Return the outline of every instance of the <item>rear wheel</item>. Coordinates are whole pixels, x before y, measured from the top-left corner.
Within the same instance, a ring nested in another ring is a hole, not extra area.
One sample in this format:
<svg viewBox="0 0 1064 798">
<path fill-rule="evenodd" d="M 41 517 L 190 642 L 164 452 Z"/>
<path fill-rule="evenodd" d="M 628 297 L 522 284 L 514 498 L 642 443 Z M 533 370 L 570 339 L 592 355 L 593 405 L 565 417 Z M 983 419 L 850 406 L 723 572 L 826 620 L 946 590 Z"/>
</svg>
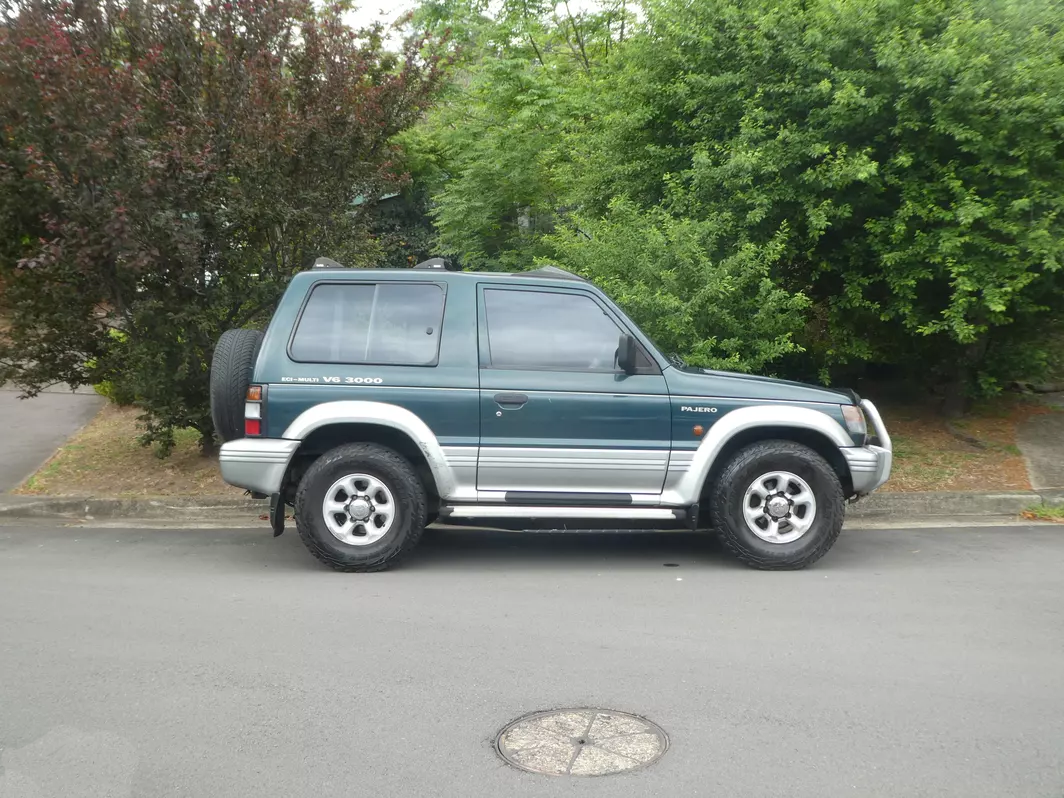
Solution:
<svg viewBox="0 0 1064 798">
<path fill-rule="evenodd" d="M 767 570 L 800 569 L 812 564 L 827 552 L 840 534 L 844 516 L 844 496 L 837 474 L 823 458 L 810 448 L 790 441 L 776 440 L 755 443 L 739 451 L 726 466 L 711 491 L 710 513 L 713 526 L 728 549 L 743 562 L 752 567 Z"/>
<path fill-rule="evenodd" d="M 414 469 L 405 459 L 391 449 L 375 444 L 345 444 L 321 456 L 303 475 L 296 497 L 295 516 L 300 537 L 314 556 L 333 569 L 348 572 L 365 572 L 383 570 L 395 564 L 417 545 L 426 522 L 426 495 L 424 487 Z"/>
<path fill-rule="evenodd" d="M 235 329 L 224 332 L 216 344 L 211 364 L 210 385 L 210 401 L 212 418 L 216 432 L 225 442 L 244 437 L 245 402 L 252 371 L 261 346 L 263 335 L 259 330 Z"/>
</svg>

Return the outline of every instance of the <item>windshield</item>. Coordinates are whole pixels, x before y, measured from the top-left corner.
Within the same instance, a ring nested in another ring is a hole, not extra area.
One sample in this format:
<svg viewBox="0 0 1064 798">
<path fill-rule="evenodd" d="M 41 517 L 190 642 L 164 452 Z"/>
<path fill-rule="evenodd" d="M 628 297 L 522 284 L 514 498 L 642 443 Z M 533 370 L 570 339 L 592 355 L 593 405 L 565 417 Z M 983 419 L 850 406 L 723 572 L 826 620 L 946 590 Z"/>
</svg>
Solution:
<svg viewBox="0 0 1064 798">
<path fill-rule="evenodd" d="M 686 369 L 688 365 L 684 358 L 675 352 L 670 352 L 664 347 L 652 336 L 643 329 L 643 333 L 658 352 L 663 354 L 671 365 L 680 369 Z"/>
<path fill-rule="evenodd" d="M 670 353 L 665 356 L 673 366 L 680 369 L 687 369 L 687 363 L 681 356 L 676 353 Z"/>
</svg>

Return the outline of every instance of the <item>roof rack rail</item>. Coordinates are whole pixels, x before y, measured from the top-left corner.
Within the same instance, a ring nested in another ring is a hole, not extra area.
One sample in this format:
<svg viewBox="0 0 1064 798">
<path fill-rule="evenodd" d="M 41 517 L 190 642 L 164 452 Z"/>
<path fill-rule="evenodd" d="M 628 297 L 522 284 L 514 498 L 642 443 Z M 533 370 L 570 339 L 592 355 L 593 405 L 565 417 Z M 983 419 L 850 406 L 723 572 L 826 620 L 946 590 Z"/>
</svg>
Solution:
<svg viewBox="0 0 1064 798">
<path fill-rule="evenodd" d="M 313 266 L 314 269 L 329 268 L 344 268 L 342 264 L 330 258 L 322 256 L 315 259 Z"/>
<path fill-rule="evenodd" d="M 513 276 L 518 277 L 538 277 L 571 280 L 583 282 L 588 282 L 585 278 L 556 266 L 544 266 L 539 268 L 527 271 L 514 273 Z"/>
<path fill-rule="evenodd" d="M 447 260 L 441 257 L 434 257 L 416 264 L 413 268 L 420 270 L 445 270 L 452 271 L 451 263 Z"/>
</svg>

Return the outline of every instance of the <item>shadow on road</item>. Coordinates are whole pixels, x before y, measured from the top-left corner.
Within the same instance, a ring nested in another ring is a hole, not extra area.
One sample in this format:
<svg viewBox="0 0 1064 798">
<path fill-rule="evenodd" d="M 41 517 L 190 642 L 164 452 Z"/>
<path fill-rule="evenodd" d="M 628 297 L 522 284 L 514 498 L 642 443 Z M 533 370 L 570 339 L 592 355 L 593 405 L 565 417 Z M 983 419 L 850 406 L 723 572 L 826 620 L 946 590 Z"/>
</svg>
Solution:
<svg viewBox="0 0 1064 798">
<path fill-rule="evenodd" d="M 427 531 L 419 547 L 404 564 L 404 569 L 430 569 L 438 566 L 479 568 L 500 567 L 543 568 L 573 570 L 634 567 L 700 564 L 710 566 L 739 567 L 712 534 L 668 532 L 628 533 L 563 533 L 511 532 L 488 530 L 454 530 L 433 528 Z"/>
<path fill-rule="evenodd" d="M 403 571 L 522 570 L 587 571 L 657 568 L 676 568 L 679 577 L 683 568 L 739 569 L 744 568 L 728 554 L 712 534 L 679 532 L 619 533 L 552 533 L 432 528 L 427 530 L 418 546 L 398 568 Z M 211 557 L 263 567 L 297 570 L 328 570 L 307 552 L 294 529 L 288 528 L 282 537 L 273 540 L 265 530 L 218 531 L 185 533 L 212 537 L 216 548 Z"/>
<path fill-rule="evenodd" d="M 551 533 L 433 528 L 426 531 L 420 545 L 400 566 L 402 571 L 552 570 L 560 572 L 634 570 L 675 566 L 678 577 L 686 570 L 741 571 L 753 573 L 726 551 L 714 534 L 706 532 L 588 533 Z M 1011 546 L 1010 537 L 997 541 L 997 536 L 965 530 L 910 530 L 906 533 L 859 530 L 844 532 L 830 551 L 811 568 L 819 572 L 842 571 L 880 572 L 900 568 L 922 567 L 938 562 L 945 565 L 970 547 L 994 549 Z M 320 568 L 307 552 L 292 528 L 278 541 L 264 541 L 254 548 L 275 567 Z M 233 551 L 234 556 L 254 556 L 247 552 Z"/>
<path fill-rule="evenodd" d="M 667 532 L 629 533 L 551 533 L 461 529 L 438 527 L 427 530 L 421 542 L 399 568 L 401 572 L 549 571 L 576 573 L 619 571 L 674 570 L 678 577 L 686 571 L 747 572 L 721 545 L 713 533 Z M 74 525 L 56 526 L 53 521 L 25 520 L 17 524 L 0 524 L 0 554 L 20 550 L 23 554 L 86 561 L 95 557 L 122 557 L 139 563 L 148 560 L 181 568 L 193 561 L 208 569 L 251 571 L 328 572 L 306 550 L 291 524 L 282 537 L 274 539 L 267 527 L 194 529 L 172 528 L 111 528 Z M 954 568 L 967 561 L 1007 556 L 1029 539 L 1047 537 L 1058 540 L 1052 529 L 1012 528 L 857 530 L 844 532 L 829 553 L 812 567 L 814 571 L 880 573 L 899 569 Z"/>
</svg>

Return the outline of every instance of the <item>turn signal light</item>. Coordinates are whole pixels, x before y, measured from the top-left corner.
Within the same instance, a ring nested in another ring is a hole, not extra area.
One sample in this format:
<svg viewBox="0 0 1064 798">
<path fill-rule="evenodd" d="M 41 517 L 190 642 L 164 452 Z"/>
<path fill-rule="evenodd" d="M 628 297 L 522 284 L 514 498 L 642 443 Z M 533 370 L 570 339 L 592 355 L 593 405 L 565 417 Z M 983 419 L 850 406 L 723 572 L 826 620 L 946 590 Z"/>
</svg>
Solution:
<svg viewBox="0 0 1064 798">
<path fill-rule="evenodd" d="M 853 405 L 842 405 L 841 410 L 848 430 L 852 435 L 863 439 L 867 434 L 867 424 L 863 410 L 859 406 Z"/>
<path fill-rule="evenodd" d="M 256 436 L 261 435 L 261 420 L 257 419 L 245 419 L 245 436 Z"/>
<path fill-rule="evenodd" d="M 247 401 L 261 401 L 262 397 L 262 387 L 257 385 L 248 386 L 246 397 Z"/>
</svg>

